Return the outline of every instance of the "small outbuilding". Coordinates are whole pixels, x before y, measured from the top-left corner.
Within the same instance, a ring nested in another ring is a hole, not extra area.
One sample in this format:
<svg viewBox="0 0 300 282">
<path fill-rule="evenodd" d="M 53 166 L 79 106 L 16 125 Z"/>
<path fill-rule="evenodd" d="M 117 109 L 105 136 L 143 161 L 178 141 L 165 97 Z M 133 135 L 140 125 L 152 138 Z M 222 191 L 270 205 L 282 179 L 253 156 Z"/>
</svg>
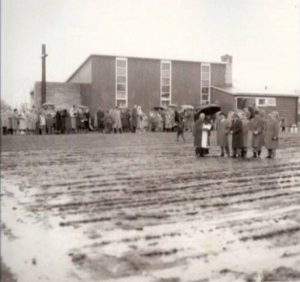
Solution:
<svg viewBox="0 0 300 282">
<path fill-rule="evenodd" d="M 263 109 L 267 112 L 275 110 L 279 112 L 280 116 L 285 118 L 286 123 L 287 127 L 298 122 L 299 102 L 299 94 L 294 93 L 282 92 L 276 92 L 266 89 L 262 91 L 245 91 L 230 87 L 218 87 L 212 86 L 211 93 L 212 102 L 219 104 L 224 112 L 228 112 L 233 110 L 242 109 L 246 107 L 253 106 Z"/>
</svg>

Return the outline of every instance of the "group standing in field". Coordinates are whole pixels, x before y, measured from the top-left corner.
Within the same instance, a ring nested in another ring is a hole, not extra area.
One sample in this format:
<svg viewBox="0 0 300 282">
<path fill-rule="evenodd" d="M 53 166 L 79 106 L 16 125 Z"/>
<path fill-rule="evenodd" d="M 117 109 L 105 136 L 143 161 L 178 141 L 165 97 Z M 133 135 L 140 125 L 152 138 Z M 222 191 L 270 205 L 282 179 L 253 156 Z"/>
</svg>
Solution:
<svg viewBox="0 0 300 282">
<path fill-rule="evenodd" d="M 253 151 L 252 158 L 260 158 L 263 146 L 267 149 L 268 153 L 267 158 L 274 158 L 279 144 L 280 118 L 278 112 L 274 111 L 267 114 L 263 111 L 255 110 L 251 113 L 247 108 L 243 111 L 233 112 L 229 112 L 227 116 L 221 112 L 217 114 L 214 122 L 202 112 L 195 123 L 193 134 L 194 138 L 195 153 L 197 157 L 203 157 L 209 153 L 208 148 L 209 148 L 210 134 L 211 130 L 215 127 L 216 131 L 217 146 L 219 146 L 221 151 L 220 156 L 222 157 L 226 156 L 234 158 L 246 158 L 250 148 Z"/>
<path fill-rule="evenodd" d="M 37 109 L 33 107 L 27 110 L 19 111 L 17 109 L 1 112 L 2 134 L 53 134 L 80 133 L 92 131 L 102 133 L 132 133 L 144 131 L 157 132 L 155 131 L 176 132 L 176 141 L 182 139 L 185 143 L 185 132 L 192 132 L 194 137 L 195 153 L 197 157 L 203 157 L 209 154 L 210 140 L 210 134 L 212 130 L 216 130 L 216 136 L 217 144 L 220 148 L 220 157 L 226 156 L 234 158 L 246 158 L 249 151 L 251 149 L 253 158 L 260 158 L 263 146 L 268 150 L 268 158 L 274 158 L 278 147 L 279 131 L 285 132 L 286 122 L 285 117 L 280 117 L 278 112 L 274 111 L 268 114 L 261 110 L 253 108 L 247 108 L 226 114 L 220 111 L 213 115 L 205 115 L 205 113 L 195 113 L 192 107 L 166 107 L 168 108 L 159 107 L 153 108 L 148 115 L 142 111 L 141 107 L 136 105 L 132 109 L 115 107 L 109 110 L 104 110 L 100 106 L 92 117 L 87 106 L 73 106 L 71 108 L 55 109 L 52 107 Z"/>
</svg>

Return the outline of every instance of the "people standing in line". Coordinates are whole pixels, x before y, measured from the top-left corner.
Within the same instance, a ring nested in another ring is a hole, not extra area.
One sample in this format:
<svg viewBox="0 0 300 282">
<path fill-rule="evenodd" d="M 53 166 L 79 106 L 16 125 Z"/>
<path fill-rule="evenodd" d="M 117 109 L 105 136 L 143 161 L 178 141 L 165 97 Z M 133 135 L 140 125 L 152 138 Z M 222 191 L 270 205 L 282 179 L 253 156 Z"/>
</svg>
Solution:
<svg viewBox="0 0 300 282">
<path fill-rule="evenodd" d="M 225 153 L 228 157 L 230 156 L 229 143 L 228 137 L 230 130 L 230 124 L 226 118 L 226 115 L 222 112 L 221 112 L 218 117 L 217 121 L 216 122 L 217 142 L 217 145 L 220 146 L 221 150 L 221 157 L 225 157 Z"/>
<path fill-rule="evenodd" d="M 232 118 L 231 132 L 232 136 L 232 158 L 236 158 L 240 153 L 241 156 L 241 150 L 243 146 L 243 139 L 242 122 L 239 117 L 237 113 L 235 113 Z"/>
<path fill-rule="evenodd" d="M 276 154 L 276 150 L 279 146 L 279 135 L 280 125 L 279 116 L 277 112 L 273 112 L 268 115 L 268 116 L 265 127 L 265 146 L 268 150 L 268 154 L 267 158 L 275 158 Z"/>
<path fill-rule="evenodd" d="M 181 137 L 185 143 L 184 128 L 184 112 L 183 112 L 178 115 L 177 130 L 177 139 L 175 140 L 179 141 L 179 137 Z"/>
<path fill-rule="evenodd" d="M 264 120 L 261 113 L 259 111 L 255 111 L 254 116 L 255 117 L 251 120 L 250 127 L 250 128 L 252 132 L 252 142 L 253 154 L 253 158 L 255 158 L 260 157 L 262 148 L 264 144 Z"/>
<path fill-rule="evenodd" d="M 208 146 L 209 148 L 209 137 L 210 131 L 212 127 L 208 119 L 206 118 L 204 113 L 201 113 L 195 123 L 193 133 L 194 139 L 195 153 L 197 157 L 203 157 L 207 154 L 209 153 Z"/>
<path fill-rule="evenodd" d="M 131 124 L 132 132 L 135 133 L 137 128 L 138 119 L 138 115 L 137 106 L 135 105 L 132 110 L 131 113 Z"/>
<path fill-rule="evenodd" d="M 248 110 L 245 112 L 241 112 L 240 115 L 241 120 L 242 124 L 242 142 L 241 153 L 241 157 L 244 158 L 247 156 L 247 153 L 249 145 L 249 121 L 248 117 L 250 117 L 250 115 L 248 115 Z"/>
</svg>

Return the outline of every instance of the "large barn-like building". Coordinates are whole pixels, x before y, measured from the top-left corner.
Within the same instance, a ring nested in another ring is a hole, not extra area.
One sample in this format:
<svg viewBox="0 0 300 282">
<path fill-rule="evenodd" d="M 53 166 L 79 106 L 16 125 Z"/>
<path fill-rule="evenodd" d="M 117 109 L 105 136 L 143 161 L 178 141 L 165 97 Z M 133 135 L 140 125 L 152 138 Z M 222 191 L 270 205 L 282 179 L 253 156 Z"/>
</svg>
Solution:
<svg viewBox="0 0 300 282">
<path fill-rule="evenodd" d="M 54 82 L 47 82 L 46 93 L 46 102 L 53 103 L 58 106 L 62 104 L 70 106 L 74 104 L 82 104 L 88 106 L 93 115 L 99 107 L 106 110 L 116 106 L 131 108 L 135 105 L 140 105 L 145 113 L 155 106 L 166 106 L 170 104 L 201 106 L 211 103 L 219 103 L 225 112 L 241 107 L 241 97 L 256 97 L 257 105 L 267 109 L 267 106 L 276 107 L 286 115 L 289 122 L 293 123 L 297 121 L 298 96 L 294 94 L 288 94 L 284 93 L 268 96 L 263 93 L 254 93 L 234 92 L 232 86 L 232 58 L 229 54 L 222 56 L 220 62 L 208 62 L 160 59 L 101 55 L 90 55 L 64 83 Z M 32 101 L 38 108 L 41 104 L 41 83 L 37 81 L 32 96 Z"/>
</svg>

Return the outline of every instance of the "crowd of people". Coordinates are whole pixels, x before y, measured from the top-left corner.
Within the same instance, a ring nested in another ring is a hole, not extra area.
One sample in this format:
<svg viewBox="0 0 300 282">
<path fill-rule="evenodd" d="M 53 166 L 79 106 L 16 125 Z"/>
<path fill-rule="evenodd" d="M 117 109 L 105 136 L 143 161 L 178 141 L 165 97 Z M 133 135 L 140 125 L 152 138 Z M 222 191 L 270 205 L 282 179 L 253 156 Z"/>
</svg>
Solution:
<svg viewBox="0 0 300 282">
<path fill-rule="evenodd" d="M 253 153 L 252 158 L 260 158 L 263 146 L 268 150 L 267 158 L 275 158 L 277 149 L 279 145 L 279 133 L 281 124 L 279 115 L 277 110 L 267 114 L 262 110 L 254 110 L 252 114 L 248 109 L 244 109 L 243 111 L 229 112 L 227 116 L 223 112 L 218 113 L 216 118 L 213 123 L 211 117 L 205 116 L 205 114 L 201 113 L 195 124 L 193 132 L 194 138 L 195 153 L 197 157 L 204 157 L 209 153 L 210 133 L 215 126 L 217 144 L 220 148 L 220 156 L 222 157 L 226 156 L 234 158 L 240 157 L 245 159 L 250 148 Z"/>
<path fill-rule="evenodd" d="M 91 132 L 92 131 L 104 133 L 126 133 L 130 132 L 134 133 L 138 131 L 174 131 L 177 126 L 179 120 L 179 116 L 184 115 L 185 128 L 192 131 L 193 121 L 193 115 L 191 111 L 181 111 L 180 114 L 177 110 L 170 108 L 160 108 L 151 110 L 148 115 L 142 111 L 141 107 L 136 105 L 132 109 L 116 107 L 105 111 L 100 107 L 92 117 L 88 107 L 75 105 L 68 109 L 64 108 L 56 109 L 53 107 L 46 107 L 38 110 L 35 106 L 29 109 L 19 111 L 18 109 L 3 111 L 1 114 L 2 134 L 43 134 L 61 134 Z"/>
<path fill-rule="evenodd" d="M 216 130 L 216 136 L 217 144 L 220 148 L 222 158 L 226 156 L 246 158 L 249 149 L 252 149 L 254 159 L 260 157 L 264 145 L 268 151 L 268 158 L 274 158 L 278 147 L 280 126 L 283 132 L 285 130 L 286 124 L 276 111 L 267 114 L 262 110 L 245 108 L 236 112 L 229 112 L 228 115 L 222 112 L 207 116 L 203 113 L 196 115 L 192 108 L 180 109 L 170 107 L 166 108 L 158 107 L 151 110 L 148 115 L 143 112 L 140 106 L 134 106 L 132 109 L 115 107 L 105 112 L 100 106 L 93 117 L 87 107 L 74 105 L 69 110 L 65 109 L 44 108 L 39 110 L 34 107 L 19 112 L 17 109 L 1 112 L 2 134 L 54 134 L 77 133 L 94 131 L 102 133 L 134 133 L 138 131 L 158 131 L 177 132 L 177 142 L 181 136 L 185 143 L 184 132 L 189 131 L 193 133 L 194 139 L 195 153 L 197 157 L 204 157 L 209 153 L 210 137 L 211 130 Z"/>
</svg>

